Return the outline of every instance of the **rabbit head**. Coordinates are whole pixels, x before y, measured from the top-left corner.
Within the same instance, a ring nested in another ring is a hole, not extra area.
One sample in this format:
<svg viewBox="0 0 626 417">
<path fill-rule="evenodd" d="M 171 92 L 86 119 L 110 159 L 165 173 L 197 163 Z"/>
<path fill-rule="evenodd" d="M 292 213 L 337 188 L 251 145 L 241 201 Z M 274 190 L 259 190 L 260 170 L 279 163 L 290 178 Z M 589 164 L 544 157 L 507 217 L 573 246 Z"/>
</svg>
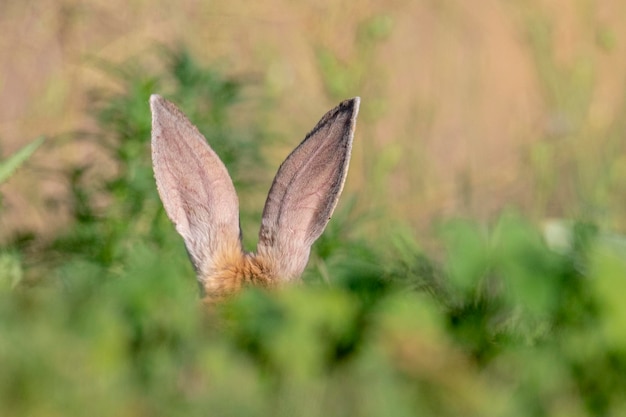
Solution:
<svg viewBox="0 0 626 417">
<path fill-rule="evenodd" d="M 238 198 L 232 181 L 225 166 L 200 132 L 174 104 L 157 95 L 151 95 L 150 102 L 152 117 L 152 159 L 157 188 L 166 212 L 184 241 L 203 293 L 208 301 L 218 300 L 236 292 L 246 285 L 273 287 L 282 283 L 297 280 L 307 264 L 311 246 L 322 233 L 330 218 L 343 188 L 348 169 L 352 143 L 360 101 L 358 97 L 344 101 L 326 114 L 281 165 L 275 177 L 265 204 L 256 253 L 245 253 L 241 241 Z"/>
</svg>

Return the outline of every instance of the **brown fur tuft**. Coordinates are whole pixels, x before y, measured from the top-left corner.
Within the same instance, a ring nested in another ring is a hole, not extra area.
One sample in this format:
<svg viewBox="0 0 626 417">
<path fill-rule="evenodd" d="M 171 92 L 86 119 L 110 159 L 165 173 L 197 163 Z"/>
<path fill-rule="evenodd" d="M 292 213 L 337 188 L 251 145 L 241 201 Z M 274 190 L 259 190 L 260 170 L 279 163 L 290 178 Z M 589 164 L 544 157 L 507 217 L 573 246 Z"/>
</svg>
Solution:
<svg viewBox="0 0 626 417">
<path fill-rule="evenodd" d="M 222 253 L 220 257 L 216 262 L 215 269 L 198 276 L 199 280 L 202 284 L 205 296 L 204 302 L 210 303 L 222 300 L 238 292 L 245 287 L 250 286 L 256 286 L 266 288 L 271 288 L 277 286 L 279 282 L 269 262 L 265 261 L 262 257 L 252 253 L 245 253 L 233 250 L 226 253 Z"/>
</svg>

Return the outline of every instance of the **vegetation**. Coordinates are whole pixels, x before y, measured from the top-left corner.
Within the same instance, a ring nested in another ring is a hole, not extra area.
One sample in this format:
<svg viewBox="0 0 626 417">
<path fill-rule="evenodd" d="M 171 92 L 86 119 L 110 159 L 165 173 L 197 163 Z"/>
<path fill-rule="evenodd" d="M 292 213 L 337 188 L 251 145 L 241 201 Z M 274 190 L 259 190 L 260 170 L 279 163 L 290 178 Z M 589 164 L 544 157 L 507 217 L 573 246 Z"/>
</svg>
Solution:
<svg viewBox="0 0 626 417">
<path fill-rule="evenodd" d="M 199 304 L 192 271 L 180 239 L 166 217 L 156 194 L 149 158 L 149 94 L 158 90 L 180 104 L 227 164 L 243 200 L 256 181 L 249 170 L 262 165 L 256 146 L 260 128 L 232 123 L 232 107 L 239 101 L 242 82 L 198 66 L 187 53 L 165 51 L 164 70 L 157 74 L 135 64 L 110 70 L 121 85 L 120 92 L 95 91 L 91 110 L 99 129 L 79 138 L 94 141 L 116 166 L 115 174 L 106 176 L 85 166 L 73 169 L 66 175 L 72 189 L 73 220 L 66 232 L 47 241 L 17 239 L 0 252 L 0 416 L 106 415 L 159 416 L 196 415 L 227 416 L 467 416 L 622 415 L 626 414 L 626 304 L 621 300 L 626 291 L 626 240 L 585 222 L 552 223 L 545 233 L 519 214 L 509 212 L 487 225 L 468 220 L 450 220 L 439 225 L 440 253 L 424 253 L 407 233 L 395 233 L 385 242 L 372 243 L 347 233 L 356 226 L 348 195 L 326 234 L 316 243 L 304 285 L 271 292 L 252 289 L 206 312 Z"/>
</svg>

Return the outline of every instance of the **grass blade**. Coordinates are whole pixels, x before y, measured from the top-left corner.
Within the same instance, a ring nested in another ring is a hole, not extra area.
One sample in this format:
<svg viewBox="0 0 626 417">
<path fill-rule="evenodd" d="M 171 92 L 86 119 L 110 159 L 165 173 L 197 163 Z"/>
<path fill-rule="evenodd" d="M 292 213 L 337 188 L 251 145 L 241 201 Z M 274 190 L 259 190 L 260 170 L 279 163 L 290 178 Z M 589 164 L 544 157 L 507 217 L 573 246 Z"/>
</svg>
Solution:
<svg viewBox="0 0 626 417">
<path fill-rule="evenodd" d="M 14 172 L 17 168 L 25 162 L 41 145 L 44 141 L 44 137 L 39 137 L 27 145 L 22 148 L 6 160 L 0 162 L 0 184 L 7 180 Z"/>
</svg>

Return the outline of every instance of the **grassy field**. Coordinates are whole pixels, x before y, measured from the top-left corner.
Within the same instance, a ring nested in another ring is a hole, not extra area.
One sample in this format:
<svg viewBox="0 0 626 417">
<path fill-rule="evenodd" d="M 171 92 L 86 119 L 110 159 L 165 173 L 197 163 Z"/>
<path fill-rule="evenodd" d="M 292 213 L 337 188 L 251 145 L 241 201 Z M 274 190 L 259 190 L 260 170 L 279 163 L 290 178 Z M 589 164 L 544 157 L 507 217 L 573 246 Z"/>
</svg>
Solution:
<svg viewBox="0 0 626 417">
<path fill-rule="evenodd" d="M 508 2 L 410 1 L 346 3 L 240 2 L 124 2 L 5 2 L 0 8 L 0 26 L 6 28 L 0 42 L 0 187 L 0 416 L 107 415 L 318 416 L 508 415 L 618 416 L 626 414 L 626 306 L 622 299 L 626 289 L 626 122 L 626 9 L 619 1 Z M 361 95 L 362 104 L 347 187 L 331 223 L 314 248 L 302 285 L 267 293 L 253 288 L 212 309 L 202 309 L 187 255 L 158 198 L 150 165 L 148 96 L 156 91 L 174 101 L 189 115 L 227 165 L 239 193 L 246 247 L 254 249 L 262 203 L 278 163 L 327 109 L 346 97 Z"/>
</svg>

